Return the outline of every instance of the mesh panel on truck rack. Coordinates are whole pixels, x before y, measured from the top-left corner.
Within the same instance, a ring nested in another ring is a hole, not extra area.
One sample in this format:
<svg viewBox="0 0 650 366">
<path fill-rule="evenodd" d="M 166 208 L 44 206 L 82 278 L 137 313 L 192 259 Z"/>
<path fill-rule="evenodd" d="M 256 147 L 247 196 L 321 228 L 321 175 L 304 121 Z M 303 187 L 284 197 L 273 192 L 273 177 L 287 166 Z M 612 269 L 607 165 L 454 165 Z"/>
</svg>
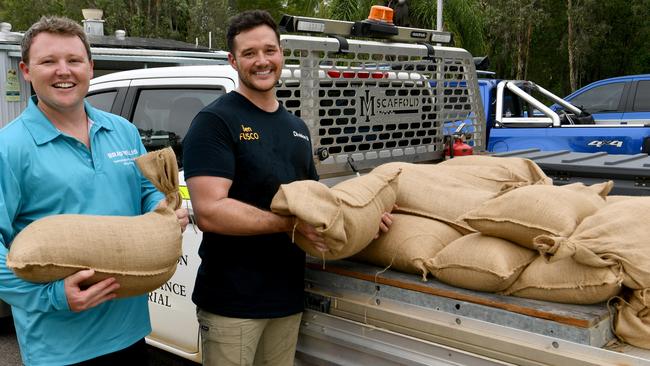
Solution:
<svg viewBox="0 0 650 366">
<path fill-rule="evenodd" d="M 278 98 L 288 110 L 302 118 L 310 128 L 314 153 L 321 155 L 316 164 L 322 177 L 351 173 L 350 158 L 357 169 L 366 169 L 395 160 L 414 162 L 443 160 L 443 135 L 461 123 L 465 123 L 465 131 L 470 138 L 467 142 L 479 151 L 484 150 L 485 143 L 483 111 L 472 56 L 463 49 L 444 47 L 433 47 L 434 57 L 427 57 L 429 48 L 420 44 L 378 42 L 348 39 L 348 52 L 340 52 L 340 42 L 334 38 L 328 38 L 282 35 L 285 63 L 281 84 L 277 90 Z"/>
</svg>

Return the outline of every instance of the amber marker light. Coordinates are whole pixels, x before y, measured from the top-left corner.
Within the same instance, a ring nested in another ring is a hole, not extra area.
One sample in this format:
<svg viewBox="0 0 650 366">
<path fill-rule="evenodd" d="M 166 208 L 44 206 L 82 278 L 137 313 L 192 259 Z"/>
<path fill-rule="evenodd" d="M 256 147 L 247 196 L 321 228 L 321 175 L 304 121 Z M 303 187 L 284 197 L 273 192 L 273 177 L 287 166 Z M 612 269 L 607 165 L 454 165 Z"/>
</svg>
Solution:
<svg viewBox="0 0 650 366">
<path fill-rule="evenodd" d="M 393 9 L 389 7 L 376 5 L 371 7 L 369 15 L 367 19 L 373 21 L 385 22 L 388 23 L 393 24 Z"/>
</svg>

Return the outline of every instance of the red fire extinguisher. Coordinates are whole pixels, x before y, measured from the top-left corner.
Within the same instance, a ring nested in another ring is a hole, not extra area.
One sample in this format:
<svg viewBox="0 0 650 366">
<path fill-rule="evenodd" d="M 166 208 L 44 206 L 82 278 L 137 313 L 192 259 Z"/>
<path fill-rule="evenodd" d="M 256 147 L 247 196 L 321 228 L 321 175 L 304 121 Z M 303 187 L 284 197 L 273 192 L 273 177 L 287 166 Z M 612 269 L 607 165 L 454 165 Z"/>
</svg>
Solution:
<svg viewBox="0 0 650 366">
<path fill-rule="evenodd" d="M 453 134 L 445 136 L 445 156 L 452 158 L 456 156 L 465 156 L 473 154 L 473 147 L 465 143 L 465 135 L 462 131 L 466 124 L 465 123 L 461 123 L 454 132 Z"/>
</svg>

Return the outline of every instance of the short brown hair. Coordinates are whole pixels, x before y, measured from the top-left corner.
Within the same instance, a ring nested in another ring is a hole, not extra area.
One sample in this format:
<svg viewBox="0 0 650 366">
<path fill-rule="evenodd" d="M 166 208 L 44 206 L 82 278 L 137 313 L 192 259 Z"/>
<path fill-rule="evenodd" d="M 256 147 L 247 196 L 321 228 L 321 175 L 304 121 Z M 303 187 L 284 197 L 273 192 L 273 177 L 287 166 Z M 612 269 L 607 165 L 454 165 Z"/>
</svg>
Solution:
<svg viewBox="0 0 650 366">
<path fill-rule="evenodd" d="M 280 43 L 280 36 L 277 25 L 270 13 L 264 10 L 248 10 L 250 11 L 245 11 L 235 16 L 230 19 L 230 24 L 227 30 L 227 45 L 230 52 L 234 52 L 234 38 L 240 33 L 257 27 L 265 24 L 274 30 L 279 45 Z"/>
<path fill-rule="evenodd" d="M 21 43 L 21 54 L 22 60 L 25 64 L 29 64 L 29 51 L 34 38 L 39 34 L 45 32 L 59 35 L 72 36 L 77 36 L 83 43 L 89 60 L 92 60 L 89 42 L 88 42 L 86 34 L 81 26 L 76 22 L 66 17 L 48 16 L 43 16 L 26 31 Z"/>
</svg>

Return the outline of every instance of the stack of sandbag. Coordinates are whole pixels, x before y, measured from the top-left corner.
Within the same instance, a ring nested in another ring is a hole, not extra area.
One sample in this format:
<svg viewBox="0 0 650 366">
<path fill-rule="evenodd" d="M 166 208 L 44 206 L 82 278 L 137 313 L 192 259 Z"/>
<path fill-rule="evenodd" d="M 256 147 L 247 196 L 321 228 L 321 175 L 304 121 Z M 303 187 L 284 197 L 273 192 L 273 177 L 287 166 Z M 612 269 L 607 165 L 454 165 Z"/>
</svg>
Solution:
<svg viewBox="0 0 650 366">
<path fill-rule="evenodd" d="M 619 273 L 619 279 L 630 291 L 622 298 L 616 298 L 615 305 L 617 312 L 614 323 L 614 333 L 623 341 L 642 348 L 650 348 L 650 299 L 648 292 L 650 285 L 650 246 L 647 241 L 650 236 L 650 227 L 647 222 L 650 212 L 650 197 L 632 197 L 618 196 L 594 214 L 584 219 L 571 235 L 563 236 L 544 235 L 536 238 L 534 244 L 541 254 L 544 261 L 548 261 L 550 265 L 567 261 L 574 261 L 594 271 Z"/>
<path fill-rule="evenodd" d="M 650 198 L 629 196 L 607 196 L 608 206 L 599 211 L 593 218 L 586 219 L 568 239 L 541 237 L 536 241 L 546 260 L 552 261 L 568 255 L 574 260 L 598 267 L 606 266 L 612 268 L 619 268 L 623 273 L 624 285 L 632 288 L 623 295 L 612 299 L 616 312 L 613 324 L 614 332 L 619 339 L 632 345 L 650 350 L 650 300 L 648 252 L 650 250 L 646 239 L 650 233 L 646 221 Z"/>
<path fill-rule="evenodd" d="M 167 281 L 174 273 L 181 250 L 182 236 L 180 226 L 174 212 L 181 204 L 178 194 L 178 169 L 175 156 L 171 147 L 145 155 L 135 160 L 143 173 L 167 197 L 169 204 L 144 215 L 131 217 L 80 215 L 70 214 L 49 216 L 32 222 L 13 239 L 7 258 L 7 264 L 19 277 L 31 282 L 49 282 L 64 278 L 82 269 L 94 269 L 96 274 L 82 285 L 89 285 L 113 276 L 121 286 L 116 292 L 118 297 L 134 296 L 152 291 Z"/>
<path fill-rule="evenodd" d="M 548 264 L 544 258 L 538 256 L 531 264 L 527 266 L 516 281 L 502 293 L 502 294 L 533 299 L 572 304 L 593 304 L 606 301 L 621 291 L 622 274 L 617 268 L 601 267 L 592 267 L 577 262 L 571 258 L 567 258 Z"/>
<path fill-rule="evenodd" d="M 577 262 L 593 267 L 608 268 L 620 268 L 623 272 L 623 285 L 635 290 L 650 288 L 650 246 L 648 242 L 650 235 L 650 226 L 647 221 L 650 214 L 650 197 L 628 199 L 607 205 L 594 214 L 588 217 L 578 225 L 574 232 L 569 235 L 544 235 L 535 239 L 535 248 L 551 263 L 571 256 Z"/>
<path fill-rule="evenodd" d="M 434 256 L 425 261 L 425 265 L 436 279 L 451 285 L 468 289 L 489 292 L 497 292 L 505 290 L 515 281 L 526 267 L 538 256 L 535 251 L 522 247 L 503 239 L 484 235 L 476 232 L 462 237 L 450 243 Z"/>
<path fill-rule="evenodd" d="M 463 233 L 473 232 L 472 228 L 457 220 L 460 216 L 502 193 L 525 185 L 550 185 L 552 182 L 532 161 L 518 158 L 498 158 L 483 156 L 468 156 L 455 158 L 437 165 L 429 164 L 392 163 L 382 165 L 374 169 L 373 173 L 385 174 L 396 169 L 402 169 L 397 194 L 397 211 L 428 217 L 442 221 L 454 226 Z"/>
<path fill-rule="evenodd" d="M 469 289 L 504 293 L 510 295 L 549 301 L 586 304 L 602 302 L 617 294 L 621 290 L 622 272 L 616 268 L 603 267 L 594 268 L 571 259 L 550 264 L 535 252 L 535 238 L 541 235 L 567 236 L 572 234 L 578 225 L 606 205 L 604 198 L 611 190 L 612 182 L 589 186 L 574 184 L 565 186 L 535 185 L 520 187 L 502 194 L 462 216 L 461 220 L 481 234 L 468 235 L 450 244 L 427 263 L 434 276 L 444 282 Z"/>
<path fill-rule="evenodd" d="M 439 164 L 440 166 L 455 167 L 462 168 L 467 174 L 493 181 L 497 184 L 497 188 L 501 191 L 508 190 L 527 185 L 536 184 L 552 185 L 552 179 L 547 176 L 533 160 L 511 157 L 507 158 L 503 157 L 496 157 L 477 155 L 470 155 L 447 160 Z"/>
<path fill-rule="evenodd" d="M 576 184 L 564 186 L 542 185 L 533 185 L 521 187 L 505 193 L 485 203 L 479 207 L 465 214 L 459 219 L 475 230 L 485 235 L 503 238 L 530 249 L 536 249 L 533 245 L 533 239 L 540 235 L 570 235 L 581 221 L 605 205 L 604 198 L 612 187 L 612 182 L 588 186 Z"/>
<path fill-rule="evenodd" d="M 608 195 L 606 198 L 606 203 L 609 204 L 610 204 L 626 200 L 636 198 L 638 198 L 639 197 L 620 195 Z"/>
<path fill-rule="evenodd" d="M 271 204 L 271 211 L 281 215 L 292 215 L 313 226 L 324 236 L 326 244 L 329 248 L 328 252 L 322 253 L 315 250 L 307 239 L 295 230 L 292 234 L 296 243 L 307 253 L 318 258 L 335 259 L 350 257 L 365 248 L 374 238 L 378 232 L 383 212 L 390 212 L 395 204 L 399 169 L 393 169 L 382 173 L 373 173 L 347 180 L 330 188 L 320 182 L 307 180 L 281 185 Z"/>
<path fill-rule="evenodd" d="M 650 289 L 632 291 L 623 298 L 617 298 L 614 305 L 616 309 L 616 314 L 614 322 L 614 331 L 618 338 L 632 345 L 650 350 Z"/>
<path fill-rule="evenodd" d="M 460 233 L 452 227 L 440 221 L 425 217 L 406 214 L 394 213 L 393 222 L 388 232 L 382 234 L 353 258 L 383 267 L 387 267 L 408 273 L 420 274 L 426 282 L 428 271 L 424 263 L 434 256 L 449 243 L 461 237 Z"/>
</svg>

